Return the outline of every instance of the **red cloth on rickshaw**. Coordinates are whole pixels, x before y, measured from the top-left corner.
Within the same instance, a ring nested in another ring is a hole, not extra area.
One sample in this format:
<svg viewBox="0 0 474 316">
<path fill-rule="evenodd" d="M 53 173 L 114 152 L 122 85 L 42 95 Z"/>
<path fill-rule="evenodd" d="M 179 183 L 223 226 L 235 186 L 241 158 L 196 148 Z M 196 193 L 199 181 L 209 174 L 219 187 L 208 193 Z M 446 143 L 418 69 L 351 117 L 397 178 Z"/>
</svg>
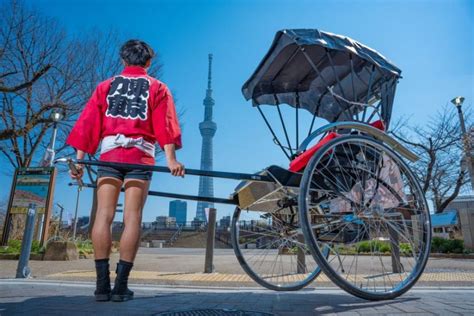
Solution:
<svg viewBox="0 0 474 316">
<path fill-rule="evenodd" d="M 290 162 L 289 170 L 293 172 L 299 172 L 303 170 L 306 166 L 313 154 L 320 149 L 320 148 L 331 140 L 341 135 L 332 131 L 320 141 L 316 144 L 307 150 Z M 368 124 L 378 129 L 383 131 L 385 130 L 385 126 L 382 120 L 378 120 Z"/>
<path fill-rule="evenodd" d="M 331 132 L 315 145 L 310 148 L 290 162 L 289 170 L 293 172 L 298 172 L 305 168 L 310 159 L 313 155 L 314 153 L 331 140 L 339 136 L 340 135 L 334 132 Z"/>
</svg>

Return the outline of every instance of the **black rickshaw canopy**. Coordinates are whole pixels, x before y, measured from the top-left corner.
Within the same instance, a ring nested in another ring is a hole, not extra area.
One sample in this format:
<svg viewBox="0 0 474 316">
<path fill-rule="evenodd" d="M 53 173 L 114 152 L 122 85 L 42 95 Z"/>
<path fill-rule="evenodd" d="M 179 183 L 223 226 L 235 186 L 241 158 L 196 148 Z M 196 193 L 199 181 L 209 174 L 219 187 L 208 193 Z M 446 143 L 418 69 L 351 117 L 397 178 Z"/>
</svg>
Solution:
<svg viewBox="0 0 474 316">
<path fill-rule="evenodd" d="M 352 120 L 362 111 L 366 111 L 362 105 L 378 103 L 381 118 L 388 124 L 391 116 L 394 95 L 397 81 L 402 71 L 376 51 L 350 38 L 314 29 L 287 29 L 277 32 L 271 47 L 252 75 L 245 83 L 242 88 L 243 95 L 248 100 L 252 99 L 254 106 L 287 104 L 293 107 L 306 109 L 316 117 L 326 118 L 329 122 Z"/>
</svg>

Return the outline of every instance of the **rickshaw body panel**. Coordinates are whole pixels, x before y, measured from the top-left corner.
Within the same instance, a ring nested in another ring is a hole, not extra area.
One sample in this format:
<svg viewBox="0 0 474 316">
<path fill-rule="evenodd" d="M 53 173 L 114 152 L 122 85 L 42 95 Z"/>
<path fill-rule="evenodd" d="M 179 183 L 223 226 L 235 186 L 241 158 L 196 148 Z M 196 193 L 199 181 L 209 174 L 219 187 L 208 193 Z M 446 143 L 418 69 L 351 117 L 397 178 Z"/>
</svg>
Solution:
<svg viewBox="0 0 474 316">
<path fill-rule="evenodd" d="M 237 197 L 238 205 L 242 210 L 252 210 L 272 212 L 280 207 L 277 205 L 286 199 L 294 197 L 298 195 L 301 178 L 301 173 L 295 173 L 278 166 L 272 165 L 263 170 L 258 174 L 268 176 L 275 180 L 272 182 L 265 182 L 243 181 L 235 188 L 235 192 L 231 198 Z"/>
</svg>

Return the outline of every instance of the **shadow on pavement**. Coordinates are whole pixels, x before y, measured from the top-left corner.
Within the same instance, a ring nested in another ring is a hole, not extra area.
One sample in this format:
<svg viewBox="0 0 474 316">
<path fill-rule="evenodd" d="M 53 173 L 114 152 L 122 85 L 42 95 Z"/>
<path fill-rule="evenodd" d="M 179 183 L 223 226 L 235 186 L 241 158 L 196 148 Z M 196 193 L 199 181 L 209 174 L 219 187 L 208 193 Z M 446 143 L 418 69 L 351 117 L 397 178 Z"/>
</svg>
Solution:
<svg viewBox="0 0 474 316">
<path fill-rule="evenodd" d="M 146 293 L 137 293 L 134 300 L 122 303 L 108 302 L 95 302 L 92 296 L 80 295 L 68 296 L 66 292 L 65 295 L 41 296 L 48 293 L 41 293 L 36 297 L 22 297 L 16 296 L 0 298 L 0 315 L 14 315 L 18 314 L 39 315 L 83 315 L 87 314 L 114 315 L 152 315 L 166 311 L 180 311 L 198 309 L 232 309 L 249 311 L 273 313 L 277 315 L 304 315 L 327 314 L 358 311 L 384 314 L 390 312 L 390 305 L 411 304 L 415 305 L 419 298 L 413 297 L 403 297 L 390 301 L 366 301 L 343 293 L 339 294 L 316 293 L 291 293 L 287 292 L 271 293 L 245 292 L 214 293 L 204 292 L 189 292 L 167 293 L 152 296 Z M 391 311 L 400 313 L 403 311 L 394 307 Z"/>
</svg>

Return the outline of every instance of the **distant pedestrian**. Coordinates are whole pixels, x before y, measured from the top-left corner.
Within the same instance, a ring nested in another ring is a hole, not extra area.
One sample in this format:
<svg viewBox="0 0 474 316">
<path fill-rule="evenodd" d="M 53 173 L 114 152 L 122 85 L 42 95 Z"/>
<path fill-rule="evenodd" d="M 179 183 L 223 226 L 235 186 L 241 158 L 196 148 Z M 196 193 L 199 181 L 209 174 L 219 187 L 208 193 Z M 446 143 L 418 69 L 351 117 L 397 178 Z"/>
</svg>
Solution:
<svg viewBox="0 0 474 316">
<path fill-rule="evenodd" d="M 170 172 L 176 176 L 184 176 L 185 170 L 183 165 L 177 161 L 174 151 L 182 147 L 180 128 L 172 95 L 165 84 L 147 74 L 147 70 L 150 66 L 154 53 L 151 47 L 143 41 L 129 40 L 120 48 L 120 56 L 125 67 L 121 74 L 106 80 L 98 85 L 67 139 L 67 143 L 77 150 L 76 159 L 84 159 L 85 153 L 94 154 L 101 143 L 100 160 L 105 162 L 151 165 L 155 164 L 155 142 L 164 150 Z M 139 246 L 142 212 L 148 193 L 152 172 L 118 165 L 98 168 L 97 196 L 98 200 L 97 211 L 92 232 L 92 238 L 97 276 L 95 295 L 96 301 L 125 301 L 133 298 L 133 292 L 128 289 L 128 278 Z M 113 290 L 110 285 L 109 258 L 112 243 L 111 230 L 120 191 L 123 185 L 125 189 L 124 222 L 125 226 L 120 241 L 120 260 L 117 265 L 115 284 Z M 70 174 L 74 180 L 83 177 L 83 165 L 78 165 L 78 174 Z"/>
</svg>

